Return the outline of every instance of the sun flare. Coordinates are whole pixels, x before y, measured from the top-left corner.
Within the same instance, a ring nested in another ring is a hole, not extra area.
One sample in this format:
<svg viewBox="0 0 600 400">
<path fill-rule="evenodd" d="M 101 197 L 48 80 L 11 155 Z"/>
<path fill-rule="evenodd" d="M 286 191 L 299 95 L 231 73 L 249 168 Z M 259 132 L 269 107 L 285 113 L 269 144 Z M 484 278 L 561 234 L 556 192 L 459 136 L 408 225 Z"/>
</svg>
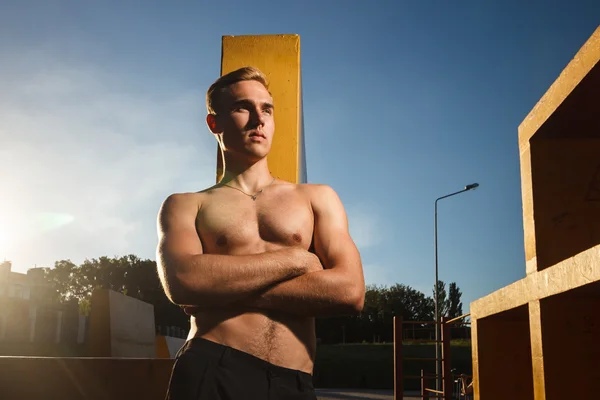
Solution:
<svg viewBox="0 0 600 400">
<path fill-rule="evenodd" d="M 14 250 L 13 247 L 15 238 L 18 234 L 17 229 L 17 221 L 14 215 L 12 217 L 8 212 L 2 213 L 2 210 L 0 210 L 0 262 L 4 260 L 5 258 L 9 260 L 12 255 Z"/>
</svg>

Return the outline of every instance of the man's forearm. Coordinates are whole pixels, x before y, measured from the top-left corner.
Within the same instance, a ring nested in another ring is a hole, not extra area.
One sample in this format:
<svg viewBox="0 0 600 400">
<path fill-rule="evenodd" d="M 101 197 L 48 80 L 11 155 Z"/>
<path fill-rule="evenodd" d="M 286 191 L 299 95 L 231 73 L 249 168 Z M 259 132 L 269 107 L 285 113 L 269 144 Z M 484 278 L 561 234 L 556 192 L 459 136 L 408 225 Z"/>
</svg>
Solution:
<svg viewBox="0 0 600 400">
<path fill-rule="evenodd" d="M 265 309 L 276 310 L 298 315 L 315 317 L 341 315 L 351 315 L 359 313 L 362 309 L 364 301 L 364 288 L 355 282 L 350 281 L 348 276 L 341 271 L 332 269 L 308 273 L 278 284 L 243 304 Z"/>
<path fill-rule="evenodd" d="M 180 305 L 193 304 L 199 304 L 203 306 L 225 306 L 232 303 L 260 292 L 275 284 L 291 279 L 307 272 L 310 267 L 307 262 L 308 257 L 298 257 L 299 252 L 289 249 L 252 255 L 226 255 L 204 254 L 192 256 L 184 260 L 169 263 L 164 261 L 167 280 L 173 302 Z"/>
</svg>

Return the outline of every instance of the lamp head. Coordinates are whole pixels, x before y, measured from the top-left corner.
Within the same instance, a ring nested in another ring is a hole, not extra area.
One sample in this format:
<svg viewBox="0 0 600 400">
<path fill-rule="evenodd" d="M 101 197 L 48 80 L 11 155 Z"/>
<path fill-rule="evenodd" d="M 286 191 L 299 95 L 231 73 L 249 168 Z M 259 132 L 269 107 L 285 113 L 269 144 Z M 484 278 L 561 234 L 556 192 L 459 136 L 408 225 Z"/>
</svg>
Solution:
<svg viewBox="0 0 600 400">
<path fill-rule="evenodd" d="M 474 184 L 467 185 L 465 188 L 465 190 L 473 190 L 480 186 L 479 185 L 478 183 L 472 183 Z"/>
</svg>

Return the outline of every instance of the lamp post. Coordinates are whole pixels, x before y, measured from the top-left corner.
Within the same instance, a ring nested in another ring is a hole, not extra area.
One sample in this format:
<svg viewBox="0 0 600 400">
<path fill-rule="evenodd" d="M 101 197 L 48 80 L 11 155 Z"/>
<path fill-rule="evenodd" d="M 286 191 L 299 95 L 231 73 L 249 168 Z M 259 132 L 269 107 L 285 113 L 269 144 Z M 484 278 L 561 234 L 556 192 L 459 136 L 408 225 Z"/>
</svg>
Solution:
<svg viewBox="0 0 600 400">
<path fill-rule="evenodd" d="M 435 311 L 435 332 L 436 364 L 436 390 L 441 390 L 441 371 L 440 342 L 439 344 L 440 336 L 440 330 L 439 299 L 438 260 L 438 245 L 437 222 L 437 207 L 438 201 L 467 191 L 476 189 L 479 185 L 477 182 L 472 184 L 468 185 L 462 190 L 440 197 L 435 200 L 435 221 L 434 225 L 435 247 L 435 297 L 434 301 Z"/>
</svg>

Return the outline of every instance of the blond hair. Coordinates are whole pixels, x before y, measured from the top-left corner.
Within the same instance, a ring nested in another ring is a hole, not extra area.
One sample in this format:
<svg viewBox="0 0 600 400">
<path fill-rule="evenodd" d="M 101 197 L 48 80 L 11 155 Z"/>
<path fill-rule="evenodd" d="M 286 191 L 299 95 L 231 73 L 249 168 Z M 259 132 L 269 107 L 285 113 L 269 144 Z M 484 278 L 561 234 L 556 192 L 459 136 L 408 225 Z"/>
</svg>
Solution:
<svg viewBox="0 0 600 400">
<path fill-rule="evenodd" d="M 209 114 L 217 114 L 217 110 L 219 107 L 219 102 L 223 93 L 227 91 L 229 86 L 238 82 L 243 81 L 254 80 L 260 82 L 268 91 L 268 83 L 265 74 L 257 68 L 253 67 L 242 67 L 242 68 L 235 70 L 224 75 L 217 79 L 209 88 L 206 95 L 206 100 L 207 110 Z"/>
</svg>

